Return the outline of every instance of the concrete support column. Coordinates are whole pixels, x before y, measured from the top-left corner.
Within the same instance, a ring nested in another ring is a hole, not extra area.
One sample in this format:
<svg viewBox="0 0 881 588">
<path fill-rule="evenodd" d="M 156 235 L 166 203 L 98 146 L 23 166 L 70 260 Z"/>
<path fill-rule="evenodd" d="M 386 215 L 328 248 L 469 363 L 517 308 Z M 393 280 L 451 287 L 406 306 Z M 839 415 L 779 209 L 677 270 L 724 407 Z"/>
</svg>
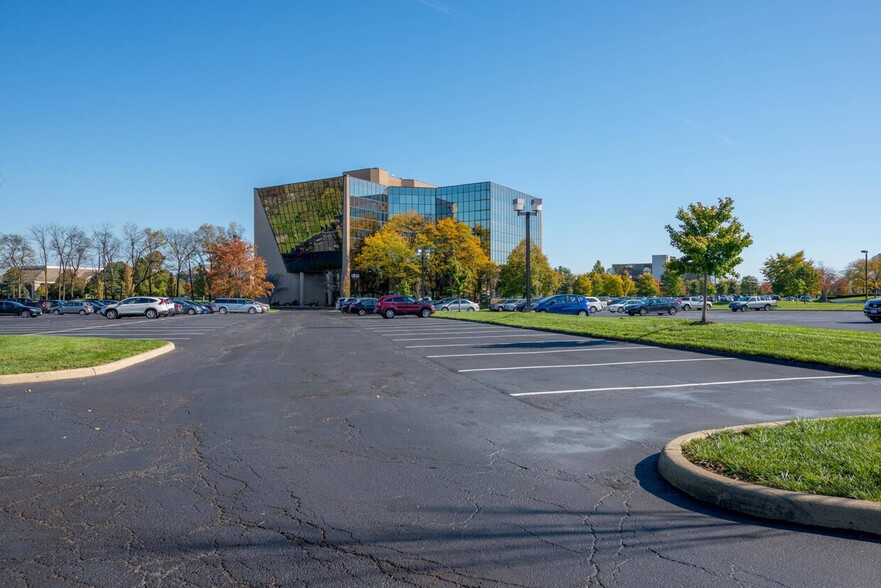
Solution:
<svg viewBox="0 0 881 588">
<path fill-rule="evenodd" d="M 350 176 L 343 174 L 343 196 L 342 219 L 342 263 L 340 279 L 340 297 L 346 297 L 350 296 L 351 285 L 350 280 L 350 219 Z"/>
<path fill-rule="evenodd" d="M 300 306 L 305 306 L 304 295 L 305 295 L 304 282 L 304 272 L 299 272 L 299 296 L 298 300 Z"/>
</svg>

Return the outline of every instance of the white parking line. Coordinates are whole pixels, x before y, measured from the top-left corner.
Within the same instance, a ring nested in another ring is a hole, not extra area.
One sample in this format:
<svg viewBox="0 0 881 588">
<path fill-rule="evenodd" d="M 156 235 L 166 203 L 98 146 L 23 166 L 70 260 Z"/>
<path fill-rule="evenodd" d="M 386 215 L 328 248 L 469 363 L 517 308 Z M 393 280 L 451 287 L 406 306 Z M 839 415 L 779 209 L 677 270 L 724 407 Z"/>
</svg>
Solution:
<svg viewBox="0 0 881 588">
<path fill-rule="evenodd" d="M 642 361 L 610 362 L 583 364 L 547 365 L 525 366 L 499 367 L 481 368 L 461 369 L 456 371 L 461 373 L 472 372 L 504 371 L 521 370 L 554 369 L 614 366 L 650 364 L 673 363 L 701 362 L 708 361 L 730 361 L 735 358 L 688 358 L 686 359 L 648 360 Z"/>
<path fill-rule="evenodd" d="M 468 339 L 508 338 L 513 337 L 533 337 L 537 335 L 537 333 L 531 333 L 514 334 L 498 335 L 461 336 L 451 337 L 430 337 L 416 338 L 394 339 L 391 341 L 398 342 L 422 341 L 425 340 L 445 340 Z M 547 333 L 547 336 L 552 336 L 554 333 Z"/>
<path fill-rule="evenodd" d="M 425 358 L 451 358 L 464 357 L 487 356 L 518 355 L 564 353 L 595 351 L 604 351 L 656 349 L 664 349 L 658 347 L 646 345 L 642 346 L 625 346 L 613 345 L 599 346 L 587 344 L 582 344 L 578 347 L 574 347 L 567 349 L 531 351 L 496 352 L 458 354 L 430 355 Z"/>
<path fill-rule="evenodd" d="M 617 391 L 652 390 L 696 387 L 719 386 L 748 384 L 816 380 L 826 380 L 864 377 L 859 375 L 838 375 L 834 376 L 814 376 L 747 380 L 712 382 L 681 384 L 644 386 L 596 388 L 517 393 L 509 394 L 515 397 L 596 392 Z"/>
<path fill-rule="evenodd" d="M 483 345 L 480 343 L 473 343 L 434 344 L 425 344 L 404 346 L 406 349 L 443 347 L 457 347 L 476 346 Z M 520 345 L 532 343 L 538 344 L 555 343 L 565 342 L 569 343 L 573 342 L 573 339 L 567 339 L 565 340 L 544 340 L 526 341 L 514 343 L 512 344 Z M 486 345 L 491 345 L 494 343 L 486 343 Z"/>
</svg>

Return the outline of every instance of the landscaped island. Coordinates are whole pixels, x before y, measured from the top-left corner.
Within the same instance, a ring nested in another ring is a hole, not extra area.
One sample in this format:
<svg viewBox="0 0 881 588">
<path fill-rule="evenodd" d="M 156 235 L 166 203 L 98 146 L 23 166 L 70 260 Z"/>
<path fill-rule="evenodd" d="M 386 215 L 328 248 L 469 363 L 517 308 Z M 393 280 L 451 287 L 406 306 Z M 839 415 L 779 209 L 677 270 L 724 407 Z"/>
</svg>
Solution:
<svg viewBox="0 0 881 588">
<path fill-rule="evenodd" d="M 80 337 L 11 335 L 0 335 L 0 375 L 41 372 L 97 366 L 133 356 L 166 345 L 166 341 L 135 339 L 116 339 Z"/>
</svg>

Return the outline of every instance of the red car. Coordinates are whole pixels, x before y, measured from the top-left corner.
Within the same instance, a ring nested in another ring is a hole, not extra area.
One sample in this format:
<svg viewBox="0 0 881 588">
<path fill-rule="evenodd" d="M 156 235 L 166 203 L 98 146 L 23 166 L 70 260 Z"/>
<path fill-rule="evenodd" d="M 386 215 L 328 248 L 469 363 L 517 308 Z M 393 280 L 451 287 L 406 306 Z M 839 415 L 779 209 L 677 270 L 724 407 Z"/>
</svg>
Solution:
<svg viewBox="0 0 881 588">
<path fill-rule="evenodd" d="M 418 301 L 411 296 L 399 295 L 387 295 L 380 298 L 377 304 L 375 312 L 381 315 L 386 319 L 394 318 L 397 315 L 416 315 L 425 319 L 435 312 L 435 308 L 432 304 Z"/>
</svg>

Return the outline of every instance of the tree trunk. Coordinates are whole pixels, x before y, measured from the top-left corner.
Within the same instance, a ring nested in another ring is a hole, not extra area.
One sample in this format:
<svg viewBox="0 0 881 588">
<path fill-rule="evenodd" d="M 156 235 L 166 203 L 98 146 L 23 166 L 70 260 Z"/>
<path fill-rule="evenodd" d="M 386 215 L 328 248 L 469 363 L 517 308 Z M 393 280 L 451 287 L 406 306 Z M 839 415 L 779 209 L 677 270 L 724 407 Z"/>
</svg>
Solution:
<svg viewBox="0 0 881 588">
<path fill-rule="evenodd" d="M 703 278 L 703 284 L 702 288 L 703 292 L 703 296 L 702 313 L 701 324 L 707 324 L 707 293 L 708 285 L 707 287 L 708 279 L 708 275 L 704 273 Z"/>
</svg>

